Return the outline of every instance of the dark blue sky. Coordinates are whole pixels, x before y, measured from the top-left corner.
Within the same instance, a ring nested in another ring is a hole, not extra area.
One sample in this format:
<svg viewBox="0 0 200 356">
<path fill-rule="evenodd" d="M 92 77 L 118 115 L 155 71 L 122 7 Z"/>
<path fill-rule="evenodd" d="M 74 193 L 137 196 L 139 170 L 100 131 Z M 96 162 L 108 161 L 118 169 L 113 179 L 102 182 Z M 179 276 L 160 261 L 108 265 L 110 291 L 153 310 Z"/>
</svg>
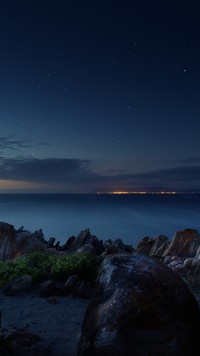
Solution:
<svg viewBox="0 0 200 356">
<path fill-rule="evenodd" d="M 122 190 L 200 190 L 200 65 L 200 41 L 199 14 L 196 1 L 82 1 L 11 1 L 1 2 L 0 17 L 0 120 L 1 124 L 0 139 L 0 192 L 63 192 L 88 192 Z"/>
</svg>

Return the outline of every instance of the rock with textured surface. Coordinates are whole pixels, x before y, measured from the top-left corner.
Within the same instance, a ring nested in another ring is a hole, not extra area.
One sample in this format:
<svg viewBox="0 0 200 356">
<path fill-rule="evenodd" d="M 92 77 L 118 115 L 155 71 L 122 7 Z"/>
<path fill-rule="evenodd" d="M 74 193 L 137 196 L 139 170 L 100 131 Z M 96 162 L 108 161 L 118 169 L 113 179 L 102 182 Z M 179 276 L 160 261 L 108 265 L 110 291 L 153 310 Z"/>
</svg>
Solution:
<svg viewBox="0 0 200 356">
<path fill-rule="evenodd" d="M 184 229 L 186 230 L 176 232 L 176 233 L 172 241 L 168 247 L 163 254 L 163 257 L 168 256 L 190 257 L 194 257 L 196 255 L 198 248 L 200 245 L 200 235 L 198 231 L 193 229 Z"/>
<path fill-rule="evenodd" d="M 151 238 L 147 236 L 145 236 L 139 243 L 135 250 L 137 254 L 138 253 L 142 253 L 141 254 L 149 256 L 151 250 L 153 246 L 153 242 L 154 244 L 153 238 Z"/>
<path fill-rule="evenodd" d="M 200 260 L 200 246 L 199 246 L 196 253 L 195 258 Z"/>
<path fill-rule="evenodd" d="M 0 260 L 11 260 L 19 256 L 20 256 L 24 255 L 33 251 L 45 251 L 46 249 L 46 244 L 42 242 L 42 241 L 34 236 L 28 231 L 15 231 L 15 230 L 13 226 L 6 223 L 0 223 Z"/>
<path fill-rule="evenodd" d="M 149 256 L 156 257 L 161 257 L 164 252 L 166 248 L 169 243 L 169 238 L 164 235 L 157 235 L 153 240 L 153 244 L 149 254 Z"/>
<path fill-rule="evenodd" d="M 105 258 L 100 270 L 97 287 L 95 292 L 89 303 L 82 327 L 82 331 L 78 347 L 78 355 L 81 356 L 91 355 L 95 356 L 100 355 L 108 356 L 113 355 L 118 356 L 145 355 L 198 355 L 199 349 L 200 329 L 199 310 L 198 305 L 185 282 L 176 274 L 163 264 L 159 263 L 154 259 L 143 255 L 137 255 L 124 254 L 109 256 Z"/>
<path fill-rule="evenodd" d="M 2 222 L 0 224 L 0 260 L 5 260 L 14 258 L 15 254 L 15 247 L 16 235 L 14 227 L 12 225 Z"/>
<path fill-rule="evenodd" d="M 10 282 L 3 288 L 3 292 L 5 295 L 12 296 L 16 295 L 22 292 L 23 291 L 30 289 L 32 286 L 32 277 L 28 275 L 24 275 L 15 279 Z"/>
<path fill-rule="evenodd" d="M 24 233 L 16 234 L 15 247 L 15 257 L 20 256 L 22 256 L 26 254 L 34 251 L 41 252 L 45 251 L 47 248 L 45 243 L 44 243 L 39 239 L 33 236 L 28 232 L 22 232 Z"/>
<path fill-rule="evenodd" d="M 88 243 L 89 244 L 86 244 L 78 249 L 77 252 L 78 253 L 83 253 L 88 255 L 93 259 L 97 258 L 96 257 L 96 251 L 93 245 L 92 245 Z"/>
<path fill-rule="evenodd" d="M 200 259 L 193 258 L 189 258 L 185 260 L 183 266 L 186 272 L 188 281 L 191 287 L 196 288 L 200 288 Z"/>
</svg>

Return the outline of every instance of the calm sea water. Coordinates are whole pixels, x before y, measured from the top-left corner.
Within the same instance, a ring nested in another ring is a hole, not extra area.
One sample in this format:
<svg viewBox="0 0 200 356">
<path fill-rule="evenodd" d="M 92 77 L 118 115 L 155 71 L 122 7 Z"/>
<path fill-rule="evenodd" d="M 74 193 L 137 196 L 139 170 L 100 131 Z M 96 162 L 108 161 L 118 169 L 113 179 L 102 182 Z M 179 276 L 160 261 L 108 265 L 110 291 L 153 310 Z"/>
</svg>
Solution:
<svg viewBox="0 0 200 356">
<path fill-rule="evenodd" d="M 89 228 L 92 233 L 102 239 L 113 238 L 111 239 L 121 238 L 127 243 L 131 243 L 134 247 L 140 239 L 146 235 L 153 237 L 159 234 L 164 234 L 171 238 L 177 230 L 181 230 L 188 227 L 200 230 L 200 195 L 114 195 L 50 194 L 19 195 L 21 194 L 9 195 L 4 194 L 0 196 L 0 220 L 12 224 L 16 228 L 23 226 L 32 232 L 42 227 L 46 239 L 53 236 L 63 244 L 69 236 L 76 235 L 85 228 Z"/>
</svg>

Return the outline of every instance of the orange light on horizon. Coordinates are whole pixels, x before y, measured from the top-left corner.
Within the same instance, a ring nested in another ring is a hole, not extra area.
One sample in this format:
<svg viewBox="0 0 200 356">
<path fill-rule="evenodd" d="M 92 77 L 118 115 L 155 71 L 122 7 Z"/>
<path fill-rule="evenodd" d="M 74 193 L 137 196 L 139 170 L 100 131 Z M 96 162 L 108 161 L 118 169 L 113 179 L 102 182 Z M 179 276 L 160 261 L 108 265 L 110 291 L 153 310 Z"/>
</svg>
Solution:
<svg viewBox="0 0 200 356">
<path fill-rule="evenodd" d="M 110 192 L 97 192 L 97 194 L 103 194 L 120 195 L 139 195 L 158 194 L 165 195 L 174 194 L 178 194 L 178 192 L 172 191 L 155 191 L 157 192 L 149 191 L 112 191 Z"/>
</svg>

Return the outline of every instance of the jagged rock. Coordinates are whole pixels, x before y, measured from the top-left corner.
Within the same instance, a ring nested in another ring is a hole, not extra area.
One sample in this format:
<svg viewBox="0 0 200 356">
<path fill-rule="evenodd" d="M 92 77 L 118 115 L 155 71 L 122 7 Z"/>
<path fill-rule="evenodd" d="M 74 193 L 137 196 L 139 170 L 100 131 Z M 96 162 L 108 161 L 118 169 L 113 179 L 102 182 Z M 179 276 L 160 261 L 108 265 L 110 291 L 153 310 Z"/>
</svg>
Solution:
<svg viewBox="0 0 200 356">
<path fill-rule="evenodd" d="M 47 248 L 53 248 L 54 246 L 55 240 L 57 240 L 53 237 L 50 237 L 48 241 L 47 242 Z"/>
<path fill-rule="evenodd" d="M 74 252 L 78 250 L 81 247 L 86 244 L 87 244 L 87 242 L 90 237 L 91 236 L 90 231 L 89 229 L 85 229 L 85 230 L 80 232 L 80 233 L 75 239 L 72 244 L 70 248 L 70 252 Z"/>
<path fill-rule="evenodd" d="M 21 292 L 30 289 L 32 286 L 32 277 L 28 275 L 24 275 L 24 276 L 19 277 L 15 279 L 10 282 L 3 288 L 3 292 L 4 294 L 9 296 L 13 296 L 20 293 Z"/>
<path fill-rule="evenodd" d="M 16 235 L 14 227 L 15 226 L 2 222 L 0 224 L 0 260 L 5 260 L 14 258 L 15 254 L 14 246 L 16 239 Z"/>
<path fill-rule="evenodd" d="M 100 240 L 95 236 L 91 234 L 90 235 L 90 236 L 87 243 L 90 244 L 92 244 L 94 247 L 96 251 L 96 254 L 99 255 L 104 251 L 104 245 L 102 240 Z"/>
<path fill-rule="evenodd" d="M 55 243 L 55 249 L 58 250 L 60 249 L 60 241 L 57 241 L 56 245 Z"/>
<path fill-rule="evenodd" d="M 166 264 L 168 265 L 167 266 L 176 272 L 182 277 L 186 277 L 186 271 L 184 265 L 185 258 L 180 257 L 176 256 L 173 256 L 170 262 Z"/>
<path fill-rule="evenodd" d="M 99 255 L 104 251 L 103 244 L 104 243 L 95 236 L 91 234 L 89 229 L 85 229 L 85 230 L 80 232 L 80 233 L 74 240 L 69 249 L 69 252 L 74 252 L 81 248 L 83 246 L 87 244 L 89 244 L 93 245 L 96 251 L 96 254 Z"/>
<path fill-rule="evenodd" d="M 132 253 L 133 251 L 133 247 L 130 245 L 125 245 L 121 239 L 117 239 L 113 241 L 110 239 L 109 239 L 105 241 L 103 247 L 104 245 L 104 251 L 106 255 L 117 253 L 122 253 L 127 252 Z"/>
<path fill-rule="evenodd" d="M 84 253 L 88 254 L 91 258 L 95 259 L 96 257 L 96 251 L 93 245 L 92 245 L 88 243 L 89 244 L 86 244 L 78 249 L 77 252 L 80 253 Z"/>
<path fill-rule="evenodd" d="M 38 229 L 40 230 L 37 230 L 32 234 L 31 235 L 36 238 L 40 240 L 41 242 L 46 243 L 46 241 L 44 237 L 44 233 L 43 233 L 42 229 Z"/>
<path fill-rule="evenodd" d="M 200 324 L 199 308 L 195 299 L 186 283 L 175 273 L 166 266 L 149 257 L 141 255 L 120 254 L 122 255 L 112 255 L 105 258 L 102 264 L 100 271 L 96 290 L 89 303 L 82 327 L 82 331 L 78 347 L 78 356 L 95 355 L 101 355 L 108 356 L 113 355 L 117 356 L 148 355 L 177 355 L 186 356 L 199 354 Z"/>
<path fill-rule="evenodd" d="M 168 247 L 163 254 L 163 257 L 168 256 L 190 257 L 194 257 L 200 245 L 200 236 L 198 231 L 193 229 L 184 229 L 186 230 L 176 232 L 176 233 L 172 241 Z"/>
<path fill-rule="evenodd" d="M 28 232 L 24 232 L 16 235 L 14 250 L 15 250 L 15 256 L 13 257 L 21 256 L 34 251 L 41 252 L 45 251 L 46 249 L 46 244 L 44 243 L 39 239 L 35 237 Z"/>
<path fill-rule="evenodd" d="M 23 230 L 16 232 L 13 226 L 6 223 L 0 223 L 0 260 L 11 260 L 18 256 L 21 256 L 30 252 L 35 251 L 43 251 L 46 249 L 46 245 L 41 241 L 37 238 L 33 236 L 32 235 L 29 231 Z"/>
<path fill-rule="evenodd" d="M 144 255 L 149 255 L 152 248 L 154 242 L 153 239 L 147 236 L 145 236 L 139 243 L 137 247 L 136 248 L 136 253 L 140 253 Z"/>
<path fill-rule="evenodd" d="M 164 235 L 157 235 L 153 240 L 153 244 L 149 254 L 149 256 L 156 257 L 161 257 L 164 252 L 166 248 L 169 243 L 169 238 Z"/>
<path fill-rule="evenodd" d="M 62 251 L 69 250 L 74 241 L 76 237 L 74 236 L 70 236 L 72 237 L 69 237 L 65 244 L 61 247 L 61 249 Z"/>
<path fill-rule="evenodd" d="M 196 288 L 200 288 L 200 259 L 193 258 L 189 258 L 185 260 L 183 266 L 186 272 L 188 281 L 191 287 Z"/>
</svg>

